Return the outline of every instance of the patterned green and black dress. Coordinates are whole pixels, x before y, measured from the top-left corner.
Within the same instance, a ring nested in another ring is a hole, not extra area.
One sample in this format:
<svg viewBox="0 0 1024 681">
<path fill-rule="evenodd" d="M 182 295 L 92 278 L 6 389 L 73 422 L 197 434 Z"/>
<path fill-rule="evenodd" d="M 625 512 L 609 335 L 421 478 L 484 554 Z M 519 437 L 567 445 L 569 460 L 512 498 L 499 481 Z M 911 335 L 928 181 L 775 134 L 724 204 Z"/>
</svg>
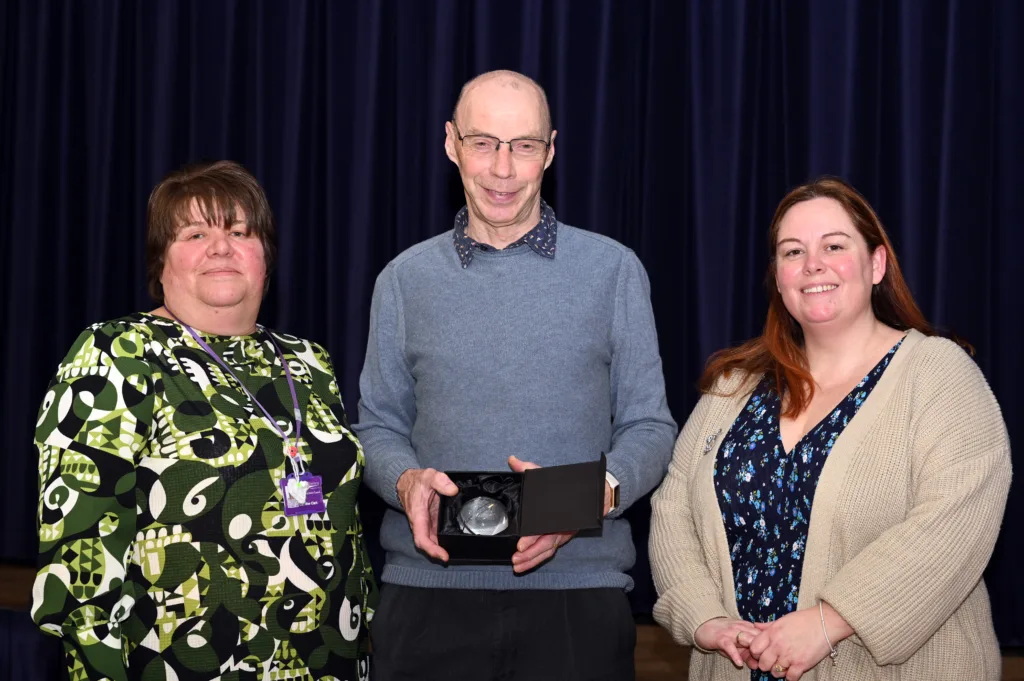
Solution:
<svg viewBox="0 0 1024 681">
<path fill-rule="evenodd" d="M 325 513 L 286 517 L 279 482 L 287 472 L 282 438 L 236 383 L 179 324 L 150 314 L 139 313 L 89 328 L 76 341 L 46 393 L 37 424 L 40 487 L 39 526 L 41 567 L 34 586 L 32 616 L 42 629 L 63 637 L 71 681 L 107 679 L 192 680 L 365 679 L 368 675 L 367 627 L 378 595 L 366 554 L 356 501 L 364 463 L 362 450 L 348 425 L 327 351 L 315 343 L 274 332 L 292 373 L 303 417 L 301 449 L 313 474 L 323 477 Z M 294 432 L 293 403 L 282 366 L 266 330 L 246 337 L 202 335 L 290 437 Z"/>
</svg>

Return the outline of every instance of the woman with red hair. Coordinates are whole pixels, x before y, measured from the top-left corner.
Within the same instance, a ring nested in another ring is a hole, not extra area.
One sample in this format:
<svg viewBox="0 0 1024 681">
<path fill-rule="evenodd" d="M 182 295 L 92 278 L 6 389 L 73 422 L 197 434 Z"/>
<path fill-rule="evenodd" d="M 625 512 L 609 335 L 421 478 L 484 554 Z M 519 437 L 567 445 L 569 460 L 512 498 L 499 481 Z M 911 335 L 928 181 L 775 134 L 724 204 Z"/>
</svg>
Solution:
<svg viewBox="0 0 1024 681">
<path fill-rule="evenodd" d="M 650 556 L 659 597 L 653 615 L 681 644 L 696 646 L 689 679 L 916 679 L 999 679 L 1000 656 L 982 575 L 998 534 L 1011 476 L 1009 441 L 999 407 L 980 371 L 961 345 L 937 335 L 915 304 L 879 218 L 864 198 L 841 179 L 823 178 L 792 190 L 781 202 L 770 225 L 769 309 L 762 336 L 711 356 L 700 383 L 703 396 L 681 432 L 666 479 L 654 496 Z"/>
</svg>

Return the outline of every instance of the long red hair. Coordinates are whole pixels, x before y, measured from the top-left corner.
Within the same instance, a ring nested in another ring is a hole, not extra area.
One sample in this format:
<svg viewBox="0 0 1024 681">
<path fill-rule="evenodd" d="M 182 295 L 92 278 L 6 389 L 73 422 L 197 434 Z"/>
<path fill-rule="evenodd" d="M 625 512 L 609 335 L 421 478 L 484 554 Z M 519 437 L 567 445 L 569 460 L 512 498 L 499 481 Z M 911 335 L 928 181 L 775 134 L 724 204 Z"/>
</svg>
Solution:
<svg viewBox="0 0 1024 681">
<path fill-rule="evenodd" d="M 881 281 L 873 287 L 871 299 L 874 315 L 880 321 L 899 330 L 916 329 L 927 336 L 936 334 L 916 304 L 903 276 L 891 243 L 877 215 L 865 198 L 845 181 L 834 177 L 823 177 L 792 190 L 782 199 L 775 212 L 769 231 L 768 245 L 771 253 L 765 284 L 770 299 L 764 329 L 761 335 L 739 346 L 718 351 L 709 358 L 699 384 L 701 392 L 710 392 L 718 379 L 739 370 L 753 376 L 769 375 L 778 394 L 786 397 L 783 416 L 794 417 L 807 407 L 814 394 L 814 382 L 807 367 L 802 329 L 786 308 L 776 282 L 775 251 L 782 219 L 795 204 L 817 198 L 829 198 L 840 204 L 867 243 L 870 253 L 880 246 L 886 253 L 886 271 Z"/>
</svg>

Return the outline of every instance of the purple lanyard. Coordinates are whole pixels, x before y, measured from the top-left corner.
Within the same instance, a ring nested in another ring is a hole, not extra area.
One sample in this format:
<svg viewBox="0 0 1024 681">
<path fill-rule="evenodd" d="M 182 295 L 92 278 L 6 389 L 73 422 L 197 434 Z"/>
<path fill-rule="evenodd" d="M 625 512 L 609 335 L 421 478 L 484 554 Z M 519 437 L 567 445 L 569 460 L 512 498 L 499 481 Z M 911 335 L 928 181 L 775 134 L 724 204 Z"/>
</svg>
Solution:
<svg viewBox="0 0 1024 681">
<path fill-rule="evenodd" d="M 285 452 L 291 464 L 293 472 L 296 478 L 307 471 L 303 457 L 300 452 L 298 446 L 301 437 L 302 421 L 302 416 L 291 372 L 281 349 L 273 335 L 266 331 L 261 325 L 257 325 L 257 329 L 262 332 L 266 332 L 275 348 L 276 354 L 284 369 L 293 404 L 293 411 L 296 424 L 294 443 L 290 445 L 287 437 L 274 418 L 249 390 L 215 351 L 188 325 L 183 322 L 164 305 L 174 319 L 185 328 L 194 339 L 222 368 L 228 372 L 249 398 L 264 414 L 272 426 L 282 438 Z"/>
</svg>

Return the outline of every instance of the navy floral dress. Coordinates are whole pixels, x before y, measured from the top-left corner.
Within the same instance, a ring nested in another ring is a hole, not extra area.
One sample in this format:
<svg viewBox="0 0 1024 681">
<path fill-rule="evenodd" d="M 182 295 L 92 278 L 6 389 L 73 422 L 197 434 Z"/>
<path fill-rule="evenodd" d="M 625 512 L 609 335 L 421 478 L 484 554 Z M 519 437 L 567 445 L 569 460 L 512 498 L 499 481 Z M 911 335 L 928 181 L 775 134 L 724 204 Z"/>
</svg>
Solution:
<svg viewBox="0 0 1024 681">
<path fill-rule="evenodd" d="M 867 398 L 902 342 L 902 338 L 836 407 L 795 444 L 792 451 L 786 453 L 779 431 L 781 400 L 767 377 L 761 381 L 725 436 L 719 449 L 714 473 L 720 508 L 729 543 L 735 583 L 735 596 L 740 616 L 746 621 L 761 622 L 773 621 L 797 609 L 801 572 L 814 493 L 822 467 L 836 440 Z M 754 681 L 773 680 L 769 673 L 753 670 L 750 675 Z"/>
</svg>

